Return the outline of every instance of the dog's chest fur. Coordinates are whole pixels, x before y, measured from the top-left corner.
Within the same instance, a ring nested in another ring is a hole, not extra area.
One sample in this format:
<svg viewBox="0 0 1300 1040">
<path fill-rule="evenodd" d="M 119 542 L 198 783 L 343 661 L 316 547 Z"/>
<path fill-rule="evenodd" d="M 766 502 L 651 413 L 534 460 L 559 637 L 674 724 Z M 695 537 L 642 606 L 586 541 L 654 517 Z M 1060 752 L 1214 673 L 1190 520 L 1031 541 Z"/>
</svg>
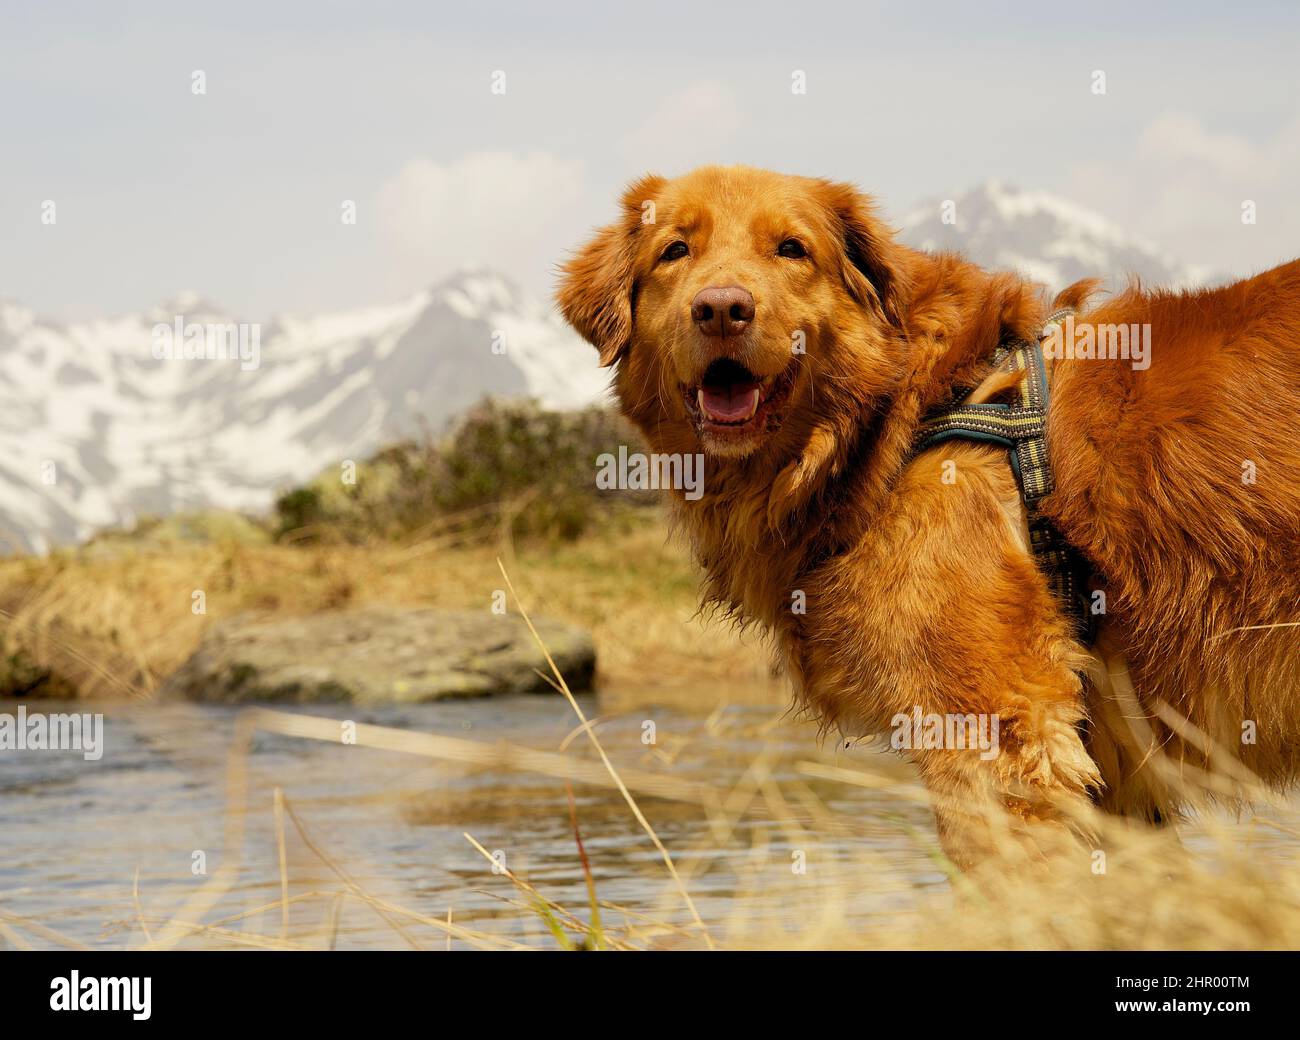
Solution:
<svg viewBox="0 0 1300 1040">
<path fill-rule="evenodd" d="M 725 481 L 699 503 L 679 503 L 679 516 L 705 572 L 704 598 L 743 623 L 756 623 L 773 637 L 799 696 L 821 719 L 857 733 L 883 731 L 899 707 L 945 702 L 954 690 L 970 688 L 974 700 L 987 677 L 969 675 L 972 663 L 988 656 L 988 639 L 1015 640 L 1014 623 L 995 633 L 985 619 L 989 606 L 1002 604 L 1003 615 L 1068 644 L 1067 629 L 1025 544 L 1017 487 L 1002 451 L 968 444 L 950 444 L 927 453 L 910 464 L 866 524 L 857 516 L 812 513 L 817 519 L 793 518 L 777 531 L 766 524 L 768 501 L 763 488 Z M 850 498 L 838 504 L 847 515 L 861 507 Z"/>
</svg>

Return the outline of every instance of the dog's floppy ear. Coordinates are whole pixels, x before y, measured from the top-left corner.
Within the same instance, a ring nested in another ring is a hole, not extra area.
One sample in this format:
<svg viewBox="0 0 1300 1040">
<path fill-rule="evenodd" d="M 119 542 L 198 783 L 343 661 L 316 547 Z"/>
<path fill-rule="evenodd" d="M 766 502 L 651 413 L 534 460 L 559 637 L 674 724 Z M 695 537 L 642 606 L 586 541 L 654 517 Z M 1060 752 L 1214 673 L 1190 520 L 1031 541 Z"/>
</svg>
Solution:
<svg viewBox="0 0 1300 1040">
<path fill-rule="evenodd" d="M 835 216 L 844 246 L 842 277 L 854 298 L 865 305 L 873 307 L 889 323 L 901 328 L 911 294 L 909 268 L 906 251 L 894 241 L 892 231 L 876 217 L 872 201 L 851 184 L 822 181 L 821 186 L 826 203 Z"/>
<path fill-rule="evenodd" d="M 601 366 L 611 366 L 629 345 L 632 333 L 635 286 L 634 271 L 637 240 L 644 225 L 653 222 L 653 210 L 646 208 L 666 183 L 662 177 L 648 175 L 633 183 L 623 195 L 621 219 L 603 228 L 562 267 L 557 299 L 566 320 L 586 339 L 598 348 Z"/>
</svg>

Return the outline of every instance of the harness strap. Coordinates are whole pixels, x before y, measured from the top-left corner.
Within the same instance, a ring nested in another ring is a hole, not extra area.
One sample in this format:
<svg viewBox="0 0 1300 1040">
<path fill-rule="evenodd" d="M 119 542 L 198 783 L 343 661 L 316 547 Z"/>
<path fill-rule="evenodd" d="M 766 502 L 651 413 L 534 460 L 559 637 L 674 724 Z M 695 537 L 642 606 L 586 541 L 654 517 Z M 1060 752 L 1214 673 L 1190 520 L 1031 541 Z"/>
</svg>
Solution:
<svg viewBox="0 0 1300 1040">
<path fill-rule="evenodd" d="M 1095 635 L 1095 620 L 1088 601 L 1086 585 L 1090 567 L 1080 553 L 1066 541 L 1051 521 L 1037 510 L 1038 502 L 1056 488 L 1046 446 L 1046 426 L 1050 395 L 1041 345 L 1038 341 L 1012 340 L 1000 346 L 994 356 L 994 369 L 1025 372 L 1018 385 L 1019 400 L 1015 405 L 1000 403 L 957 404 L 922 421 L 914 447 L 914 455 L 934 445 L 953 438 L 998 444 L 1008 449 L 1010 462 L 1026 509 L 1031 553 L 1048 579 L 1051 590 L 1075 624 L 1076 636 L 1087 645 Z M 1074 311 L 1067 307 L 1048 316 L 1047 324 L 1061 322 Z"/>
</svg>

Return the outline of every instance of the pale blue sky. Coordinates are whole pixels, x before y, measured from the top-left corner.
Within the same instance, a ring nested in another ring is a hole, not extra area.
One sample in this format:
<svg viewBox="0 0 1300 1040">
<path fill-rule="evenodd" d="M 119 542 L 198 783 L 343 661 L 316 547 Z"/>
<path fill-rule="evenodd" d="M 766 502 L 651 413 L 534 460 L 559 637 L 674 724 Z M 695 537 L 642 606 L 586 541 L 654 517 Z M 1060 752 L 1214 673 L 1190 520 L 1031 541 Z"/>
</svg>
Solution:
<svg viewBox="0 0 1300 1040">
<path fill-rule="evenodd" d="M 858 181 L 897 217 L 921 198 L 952 196 L 989 177 L 1053 191 L 1090 206 L 1188 262 L 1245 273 L 1300 254 L 1300 5 L 1192 3 L 828 4 L 795 0 L 738 4 L 414 3 L 4 3 L 0 3 L 0 295 L 63 318 L 146 308 L 180 289 L 197 289 L 242 316 L 389 302 L 471 260 L 498 266 L 539 294 L 549 289 L 553 262 L 609 214 L 620 185 L 649 168 L 672 174 L 704 161 L 743 162 Z M 1258 203 L 1259 224 L 1240 225 L 1240 201 Z M 344 199 L 358 203 L 355 227 L 339 220 Z M 1094 68 L 1108 75 L 1105 97 L 1089 89 Z M 795 69 L 807 72 L 808 94 L 789 91 Z M 491 73 L 505 70 L 507 94 L 491 94 Z M 57 224 L 41 224 L 41 203 L 56 202 Z M 207 95 L 190 92 L 195 69 L 207 74 Z"/>
</svg>

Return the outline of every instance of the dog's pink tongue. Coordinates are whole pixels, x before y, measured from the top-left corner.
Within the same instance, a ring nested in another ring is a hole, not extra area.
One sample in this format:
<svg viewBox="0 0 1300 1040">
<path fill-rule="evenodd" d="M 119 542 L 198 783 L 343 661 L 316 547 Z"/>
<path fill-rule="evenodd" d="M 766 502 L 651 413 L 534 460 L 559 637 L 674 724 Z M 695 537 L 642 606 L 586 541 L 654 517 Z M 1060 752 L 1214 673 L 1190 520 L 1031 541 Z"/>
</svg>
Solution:
<svg viewBox="0 0 1300 1040">
<path fill-rule="evenodd" d="M 743 422 L 755 414 L 759 401 L 759 388 L 750 383 L 716 388 L 702 387 L 699 394 L 699 405 L 710 419 L 720 422 Z"/>
</svg>

